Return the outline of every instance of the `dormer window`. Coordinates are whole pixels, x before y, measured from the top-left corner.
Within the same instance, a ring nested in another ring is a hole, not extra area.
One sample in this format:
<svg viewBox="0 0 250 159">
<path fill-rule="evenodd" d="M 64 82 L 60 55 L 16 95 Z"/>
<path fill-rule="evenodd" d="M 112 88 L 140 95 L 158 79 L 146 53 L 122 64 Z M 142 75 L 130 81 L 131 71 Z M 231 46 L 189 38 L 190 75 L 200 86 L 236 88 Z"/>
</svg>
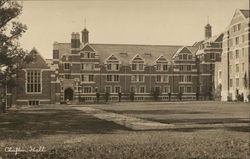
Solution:
<svg viewBox="0 0 250 159">
<path fill-rule="evenodd" d="M 107 70 L 112 71 L 118 71 L 120 67 L 121 63 L 120 65 L 120 60 L 116 57 L 113 55 L 111 55 L 111 56 L 107 58 L 106 62 L 106 66 Z"/>
<path fill-rule="evenodd" d="M 164 56 L 161 56 L 155 61 L 156 65 L 155 66 L 157 71 L 164 71 L 168 70 L 168 62 Z"/>
<path fill-rule="evenodd" d="M 144 62 L 142 58 L 138 55 L 137 55 L 132 59 L 131 63 L 132 71 L 143 71 L 144 69 Z"/>
</svg>

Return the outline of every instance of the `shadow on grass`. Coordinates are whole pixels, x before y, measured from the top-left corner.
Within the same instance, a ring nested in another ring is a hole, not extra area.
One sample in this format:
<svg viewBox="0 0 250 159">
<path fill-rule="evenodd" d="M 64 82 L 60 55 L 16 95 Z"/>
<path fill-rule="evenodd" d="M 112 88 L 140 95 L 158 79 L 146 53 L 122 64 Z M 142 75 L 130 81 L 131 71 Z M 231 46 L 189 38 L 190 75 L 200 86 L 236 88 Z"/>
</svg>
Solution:
<svg viewBox="0 0 250 159">
<path fill-rule="evenodd" d="M 180 114 L 211 114 L 210 112 L 206 112 L 194 111 L 176 110 L 108 110 L 104 109 L 105 111 L 121 114 L 148 114 L 159 115 L 163 115 Z"/>
<path fill-rule="evenodd" d="M 116 124 L 112 122 L 98 119 L 91 116 L 80 111 L 72 109 L 29 109 L 31 110 L 15 111 L 11 111 L 6 114 L 0 114 L 0 140 L 9 138 L 14 139 L 18 139 L 37 138 L 43 135 L 68 134 L 89 134 L 112 133 L 117 130 L 130 130 L 123 126 Z"/>
</svg>

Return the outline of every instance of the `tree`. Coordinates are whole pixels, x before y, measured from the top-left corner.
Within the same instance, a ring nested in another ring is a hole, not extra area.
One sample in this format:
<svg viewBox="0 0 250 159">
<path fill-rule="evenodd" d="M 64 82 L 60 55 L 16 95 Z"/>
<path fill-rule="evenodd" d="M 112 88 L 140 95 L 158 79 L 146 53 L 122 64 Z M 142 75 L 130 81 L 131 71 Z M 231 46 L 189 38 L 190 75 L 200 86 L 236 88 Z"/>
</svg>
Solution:
<svg viewBox="0 0 250 159">
<path fill-rule="evenodd" d="M 0 0 L 0 84 L 2 88 L 6 88 L 4 92 L 6 92 L 7 88 L 11 88 L 15 86 L 16 82 L 15 81 L 15 76 L 18 70 L 23 67 L 25 63 L 32 61 L 32 57 L 28 56 L 27 52 L 22 49 L 19 44 L 18 40 L 27 29 L 26 25 L 24 25 L 21 23 L 13 20 L 16 18 L 21 14 L 22 10 L 22 6 L 17 1 L 13 0 Z"/>
<path fill-rule="evenodd" d="M 106 104 L 108 102 L 110 94 L 111 93 L 107 92 L 105 94 L 105 98 Z"/>
</svg>

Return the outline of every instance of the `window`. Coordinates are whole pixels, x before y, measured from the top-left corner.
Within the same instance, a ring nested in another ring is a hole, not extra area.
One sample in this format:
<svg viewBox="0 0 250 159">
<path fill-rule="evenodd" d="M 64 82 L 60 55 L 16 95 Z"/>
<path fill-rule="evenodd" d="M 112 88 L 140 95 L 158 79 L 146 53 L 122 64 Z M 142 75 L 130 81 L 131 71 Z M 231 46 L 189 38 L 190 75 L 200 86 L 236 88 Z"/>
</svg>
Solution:
<svg viewBox="0 0 250 159">
<path fill-rule="evenodd" d="M 239 85 L 239 78 L 236 78 L 236 87 L 240 86 Z"/>
<path fill-rule="evenodd" d="M 168 75 L 164 75 L 162 76 L 163 82 L 168 82 L 169 80 Z"/>
<path fill-rule="evenodd" d="M 134 82 L 143 82 L 144 80 L 144 75 L 132 75 L 131 77 L 131 81 Z"/>
<path fill-rule="evenodd" d="M 115 93 L 119 93 L 120 91 L 120 86 L 115 86 Z"/>
<path fill-rule="evenodd" d="M 184 82 L 184 76 L 180 76 L 180 82 Z"/>
<path fill-rule="evenodd" d="M 185 87 L 184 86 L 180 86 L 179 89 L 179 91 L 180 93 L 184 93 L 185 89 Z"/>
<path fill-rule="evenodd" d="M 111 82 L 111 81 L 115 82 L 119 81 L 119 75 L 107 75 L 107 81 Z"/>
<path fill-rule="evenodd" d="M 82 81 L 89 82 L 95 81 L 94 80 L 94 75 L 82 75 Z"/>
<path fill-rule="evenodd" d="M 231 50 L 229 53 L 229 58 L 232 59 L 233 59 L 233 52 Z"/>
<path fill-rule="evenodd" d="M 184 70 L 184 66 L 183 65 L 179 65 L 179 68 L 181 71 Z"/>
<path fill-rule="evenodd" d="M 138 70 L 136 69 L 137 67 L 136 66 L 138 65 L 136 64 L 132 64 L 132 70 Z"/>
<path fill-rule="evenodd" d="M 135 87 L 133 86 L 130 87 L 130 92 L 136 92 Z"/>
<path fill-rule="evenodd" d="M 41 72 L 37 70 L 28 70 L 27 73 L 27 88 L 26 88 L 28 93 L 40 93 L 41 91 Z"/>
<path fill-rule="evenodd" d="M 144 70 L 144 65 L 143 64 L 139 64 L 139 70 Z"/>
<path fill-rule="evenodd" d="M 92 88 L 90 87 L 84 87 L 83 92 L 84 93 L 91 93 L 92 91 L 91 92 Z"/>
<path fill-rule="evenodd" d="M 181 61 L 183 58 L 183 57 L 184 56 L 180 55 L 178 56 Z"/>
<path fill-rule="evenodd" d="M 192 76 L 186 76 L 186 82 L 192 82 Z"/>
<path fill-rule="evenodd" d="M 163 70 L 167 70 L 168 69 L 168 65 L 167 64 L 163 64 Z"/>
<path fill-rule="evenodd" d="M 161 87 L 160 86 L 156 86 L 155 89 L 155 91 L 160 92 L 161 92 Z"/>
<path fill-rule="evenodd" d="M 105 88 L 105 92 L 111 93 L 111 87 L 110 86 L 106 86 Z"/>
<path fill-rule="evenodd" d="M 232 71 L 232 65 L 229 65 L 229 72 L 231 75 Z"/>
<path fill-rule="evenodd" d="M 144 76 L 143 75 L 139 75 L 139 82 L 143 82 L 144 80 Z"/>
<path fill-rule="evenodd" d="M 156 70 L 161 70 L 161 65 L 159 64 L 156 65 Z"/>
<path fill-rule="evenodd" d="M 239 72 L 239 64 L 236 64 L 236 72 Z"/>
<path fill-rule="evenodd" d="M 107 81 L 112 81 L 112 75 L 107 75 Z"/>
<path fill-rule="evenodd" d="M 240 58 L 239 57 L 239 50 L 236 50 L 236 59 Z"/>
<path fill-rule="evenodd" d="M 187 65 L 187 70 L 190 71 L 192 67 L 190 66 L 192 65 Z"/>
<path fill-rule="evenodd" d="M 82 70 L 94 70 L 95 64 L 89 63 L 83 63 L 82 66 Z"/>
<path fill-rule="evenodd" d="M 233 79 L 230 79 L 229 82 L 229 86 L 232 87 L 233 87 Z"/>
<path fill-rule="evenodd" d="M 236 37 L 235 40 L 235 44 L 238 45 L 239 43 L 239 37 Z"/>
<path fill-rule="evenodd" d="M 140 86 L 139 89 L 139 93 L 144 93 L 145 91 L 145 87 L 144 86 Z"/>
<path fill-rule="evenodd" d="M 222 72 L 220 70 L 219 73 L 219 79 L 221 79 Z"/>
<path fill-rule="evenodd" d="M 210 55 L 210 59 L 215 59 L 215 54 L 213 53 L 208 54 Z"/>
<path fill-rule="evenodd" d="M 161 76 L 159 75 L 156 76 L 156 81 L 159 82 L 161 82 Z"/>
<path fill-rule="evenodd" d="M 187 86 L 186 90 L 187 88 L 187 93 L 192 93 L 192 87 L 191 86 Z"/>
<path fill-rule="evenodd" d="M 70 69 L 70 63 L 64 63 L 64 69 L 66 70 Z"/>
<path fill-rule="evenodd" d="M 245 54 L 245 50 L 246 49 L 242 48 L 242 58 L 244 58 Z"/>
<path fill-rule="evenodd" d="M 30 100 L 28 101 L 29 105 L 39 105 L 39 101 L 37 100 Z"/>
<path fill-rule="evenodd" d="M 87 58 L 91 58 L 91 53 L 89 52 L 86 53 L 87 57 Z"/>
<path fill-rule="evenodd" d="M 107 64 L 107 70 L 119 70 L 119 66 L 121 65 L 117 64 L 109 64 L 111 63 Z"/>
<path fill-rule="evenodd" d="M 144 70 L 144 64 L 140 63 L 141 64 L 135 63 L 137 64 L 133 63 L 132 66 L 132 70 L 134 71 L 139 70 L 140 71 Z"/>
<path fill-rule="evenodd" d="M 112 64 L 107 64 L 107 70 L 111 70 L 112 68 Z"/>
<path fill-rule="evenodd" d="M 119 75 L 114 75 L 114 81 L 119 81 Z"/>
<path fill-rule="evenodd" d="M 245 65 L 246 64 L 242 63 L 242 72 L 246 71 L 245 70 Z"/>
<path fill-rule="evenodd" d="M 65 74 L 65 79 L 71 79 L 71 75 L 69 74 Z"/>
<path fill-rule="evenodd" d="M 168 87 L 163 87 L 163 92 L 165 93 L 169 93 L 170 92 L 170 88 Z"/>
<path fill-rule="evenodd" d="M 187 54 L 183 54 L 183 59 L 186 60 L 187 58 Z"/>
</svg>

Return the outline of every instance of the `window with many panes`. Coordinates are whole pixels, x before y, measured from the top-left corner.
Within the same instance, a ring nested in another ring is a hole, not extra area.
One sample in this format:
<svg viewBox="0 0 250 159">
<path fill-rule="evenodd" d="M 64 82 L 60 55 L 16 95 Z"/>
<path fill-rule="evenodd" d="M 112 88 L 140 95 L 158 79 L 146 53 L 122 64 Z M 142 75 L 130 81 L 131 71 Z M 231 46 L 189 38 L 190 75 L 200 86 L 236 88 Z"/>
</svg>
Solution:
<svg viewBox="0 0 250 159">
<path fill-rule="evenodd" d="M 145 87 L 144 86 L 140 86 L 139 89 L 139 93 L 145 93 Z"/>
<path fill-rule="evenodd" d="M 188 93 L 192 93 L 192 87 L 191 86 L 187 86 L 186 91 Z"/>
<path fill-rule="evenodd" d="M 92 93 L 92 87 L 84 87 L 83 89 L 83 93 Z"/>
<path fill-rule="evenodd" d="M 37 70 L 27 70 L 27 75 L 26 73 L 27 79 L 27 84 L 26 88 L 27 93 L 41 93 L 41 88 L 42 84 L 41 79 L 41 71 Z"/>
<path fill-rule="evenodd" d="M 185 91 L 185 87 L 184 86 L 180 86 L 179 88 L 179 92 L 182 93 L 186 92 Z"/>
<path fill-rule="evenodd" d="M 119 93 L 121 89 L 121 87 L 119 86 L 115 86 L 114 89 L 115 93 Z"/>
<path fill-rule="evenodd" d="M 119 75 L 107 75 L 107 79 L 106 77 L 107 81 L 112 82 L 113 81 L 114 82 L 118 82 L 119 80 Z"/>
<path fill-rule="evenodd" d="M 105 92 L 111 93 L 111 87 L 110 86 L 106 86 L 105 88 Z"/>
<path fill-rule="evenodd" d="M 64 69 L 66 70 L 70 69 L 70 63 L 64 63 Z"/>
<path fill-rule="evenodd" d="M 94 81 L 94 75 L 88 75 L 84 74 L 83 76 L 82 74 L 82 81 L 86 82 L 90 82 Z"/>
<path fill-rule="evenodd" d="M 239 72 L 239 64 L 236 64 L 236 72 Z"/>
<path fill-rule="evenodd" d="M 144 75 L 132 75 L 131 77 L 131 81 L 134 82 L 144 82 Z"/>
<path fill-rule="evenodd" d="M 239 50 L 234 51 L 236 52 L 236 54 L 235 58 L 238 59 L 239 57 Z"/>
</svg>

